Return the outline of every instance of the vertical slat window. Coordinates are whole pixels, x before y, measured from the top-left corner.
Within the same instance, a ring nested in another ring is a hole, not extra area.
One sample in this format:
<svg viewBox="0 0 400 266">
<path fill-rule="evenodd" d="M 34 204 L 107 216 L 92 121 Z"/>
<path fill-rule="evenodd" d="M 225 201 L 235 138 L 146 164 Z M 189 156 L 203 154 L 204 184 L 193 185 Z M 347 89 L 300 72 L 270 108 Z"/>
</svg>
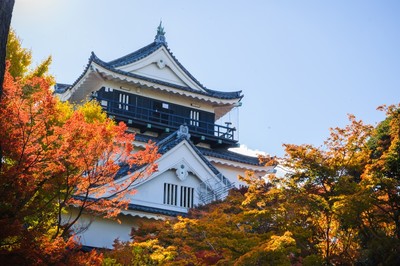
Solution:
<svg viewBox="0 0 400 266">
<path fill-rule="evenodd" d="M 192 110 L 190 112 L 190 125 L 198 127 L 199 125 L 199 116 L 200 116 L 198 111 Z"/>
<path fill-rule="evenodd" d="M 119 109 L 127 110 L 130 108 L 128 107 L 129 101 L 129 95 L 122 93 L 120 93 L 119 96 Z"/>
<path fill-rule="evenodd" d="M 180 205 L 182 207 L 188 208 L 192 208 L 193 207 L 194 195 L 194 188 L 182 186 L 181 188 L 181 192 Z"/>
<path fill-rule="evenodd" d="M 166 183 L 164 183 L 164 196 L 163 203 L 169 205 L 177 205 L 177 185 Z"/>
</svg>

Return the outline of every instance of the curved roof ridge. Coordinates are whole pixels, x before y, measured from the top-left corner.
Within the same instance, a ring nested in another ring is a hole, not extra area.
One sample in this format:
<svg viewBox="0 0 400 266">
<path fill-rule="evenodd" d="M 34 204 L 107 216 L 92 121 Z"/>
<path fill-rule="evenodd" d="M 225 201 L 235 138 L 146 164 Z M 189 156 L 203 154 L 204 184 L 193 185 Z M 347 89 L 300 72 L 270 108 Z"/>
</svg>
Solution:
<svg viewBox="0 0 400 266">
<path fill-rule="evenodd" d="M 205 92 L 193 89 L 192 88 L 175 84 L 152 78 L 147 77 L 133 73 L 124 71 L 119 69 L 117 69 L 111 66 L 106 62 L 100 59 L 92 52 L 92 55 L 89 61 L 89 66 L 92 61 L 105 68 L 106 69 L 115 73 L 125 75 L 131 77 L 140 79 L 158 84 L 176 88 L 182 90 L 203 95 L 210 96 L 222 99 L 235 99 L 242 98 L 241 91 L 237 92 L 229 92 L 213 91 L 209 90 Z M 87 67 L 84 72 L 78 79 L 79 80 L 83 76 L 87 69 Z M 77 83 L 75 82 L 72 86 L 73 86 Z"/>
<path fill-rule="evenodd" d="M 185 73 L 187 75 L 198 85 L 207 92 L 211 94 L 222 93 L 228 93 L 226 92 L 218 91 L 209 89 L 206 87 L 195 78 L 179 61 L 172 52 L 166 45 L 165 47 L 166 49 L 175 62 Z M 237 94 L 237 98 L 243 98 L 243 95 L 240 95 L 242 91 L 241 90 L 237 91 L 229 92 Z"/>
<path fill-rule="evenodd" d="M 121 57 L 108 62 L 106 63 L 109 65 L 114 68 L 117 67 L 123 66 L 137 61 L 151 54 L 160 48 L 160 47 L 164 44 L 160 43 L 153 42 L 148 45 L 133 52 Z"/>
<path fill-rule="evenodd" d="M 121 57 L 111 61 L 107 62 L 103 61 L 103 63 L 108 65 L 110 67 L 114 68 L 126 65 L 137 61 L 144 58 L 158 50 L 160 47 L 164 46 L 167 51 L 176 64 L 180 67 L 185 74 L 197 84 L 197 85 L 210 94 L 214 95 L 219 94 L 234 93 L 236 96 L 236 98 L 242 98 L 241 91 L 225 92 L 214 90 L 209 89 L 196 79 L 179 61 L 165 43 L 159 42 L 153 42 L 148 45 L 140 49 Z"/>
<path fill-rule="evenodd" d="M 166 86 L 171 87 L 190 92 L 222 99 L 239 99 L 243 98 L 242 91 L 235 91 L 227 92 L 208 89 L 197 80 L 178 60 L 164 43 L 159 43 L 153 42 L 148 45 L 134 52 L 109 62 L 106 62 L 102 60 L 92 51 L 87 64 L 80 76 L 72 83 L 72 85 L 64 89 L 64 92 L 74 87 L 84 76 L 88 70 L 92 62 L 95 62 L 109 71 L 120 74 Z M 203 89 L 203 91 L 192 88 L 188 86 L 184 86 L 152 78 L 121 70 L 116 68 L 117 67 L 132 63 L 145 57 L 157 51 L 160 47 L 164 47 L 170 56 L 183 72 L 199 86 Z"/>
<path fill-rule="evenodd" d="M 71 89 L 73 87 L 81 80 L 89 68 L 91 64 L 94 59 L 98 59 L 98 58 L 92 50 L 91 55 L 88 60 L 88 62 L 85 67 L 81 74 L 69 87 L 64 90 L 64 92 Z"/>
</svg>

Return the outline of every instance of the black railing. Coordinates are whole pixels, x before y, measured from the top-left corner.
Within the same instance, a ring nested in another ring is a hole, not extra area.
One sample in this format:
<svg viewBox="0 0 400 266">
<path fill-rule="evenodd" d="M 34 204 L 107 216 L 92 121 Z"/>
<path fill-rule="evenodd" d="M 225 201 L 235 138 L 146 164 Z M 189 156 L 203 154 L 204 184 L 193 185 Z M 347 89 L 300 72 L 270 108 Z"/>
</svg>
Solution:
<svg viewBox="0 0 400 266">
<path fill-rule="evenodd" d="M 236 129 L 228 125 L 224 126 L 204 121 L 192 119 L 187 117 L 148 108 L 140 107 L 131 104 L 127 104 L 100 97 L 93 97 L 100 102 L 103 108 L 109 115 L 113 115 L 117 118 L 125 118 L 125 120 L 132 120 L 132 123 L 140 123 L 142 124 L 147 123 L 177 130 L 182 125 L 188 125 L 191 134 L 195 133 L 205 137 L 216 137 L 230 140 L 234 140 L 234 133 Z"/>
</svg>

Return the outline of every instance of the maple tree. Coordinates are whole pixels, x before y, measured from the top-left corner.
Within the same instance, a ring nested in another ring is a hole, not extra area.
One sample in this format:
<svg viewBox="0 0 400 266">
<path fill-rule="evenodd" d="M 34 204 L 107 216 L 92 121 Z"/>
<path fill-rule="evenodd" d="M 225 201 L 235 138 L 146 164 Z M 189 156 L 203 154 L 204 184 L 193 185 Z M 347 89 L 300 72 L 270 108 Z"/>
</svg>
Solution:
<svg viewBox="0 0 400 266">
<path fill-rule="evenodd" d="M 154 162 L 158 157 L 156 145 L 149 143 L 145 149 L 134 152 L 133 142 L 134 136 L 126 132 L 127 128 L 123 123 L 117 124 L 108 118 L 97 103 L 89 102 L 81 106 L 75 106 L 61 102 L 53 96 L 50 86 L 52 80 L 46 73 L 47 59 L 40 67 L 26 75 L 13 77 L 7 70 L 4 81 L 4 89 L 0 104 L 0 144 L 2 151 L 0 163 L 0 253 L 5 261 L 22 264 L 38 264 L 72 260 L 74 256 L 81 256 L 77 253 L 70 255 L 76 246 L 70 230 L 84 212 L 96 213 L 108 217 L 117 217 L 121 209 L 126 208 L 128 204 L 128 196 L 135 191 L 129 188 L 134 182 L 156 170 Z M 117 174 L 122 164 L 138 170 L 127 178 L 118 179 Z M 62 215 L 70 208 L 76 209 L 76 215 L 64 220 Z M 100 257 L 91 252 L 88 256 L 99 263 Z"/>
<path fill-rule="evenodd" d="M 331 128 L 331 134 L 322 147 L 286 144 L 286 156 L 282 159 L 271 157 L 260 158 L 265 165 L 275 165 L 278 161 L 290 169 L 285 176 L 269 175 L 266 181 L 250 172 L 240 178 L 248 184 L 247 189 L 240 191 L 232 191 L 225 200 L 191 210 L 189 216 L 166 221 L 146 222 L 132 230 L 132 242 L 117 244 L 115 250 L 105 254 L 105 261 L 124 264 L 131 263 L 145 263 L 151 265 L 349 265 L 399 265 L 399 219 L 400 119 L 400 105 L 379 108 L 386 112 L 386 119 L 375 127 L 366 124 L 349 114 L 349 124 L 343 128 Z M 162 264 L 158 259 L 162 258 Z"/>
</svg>

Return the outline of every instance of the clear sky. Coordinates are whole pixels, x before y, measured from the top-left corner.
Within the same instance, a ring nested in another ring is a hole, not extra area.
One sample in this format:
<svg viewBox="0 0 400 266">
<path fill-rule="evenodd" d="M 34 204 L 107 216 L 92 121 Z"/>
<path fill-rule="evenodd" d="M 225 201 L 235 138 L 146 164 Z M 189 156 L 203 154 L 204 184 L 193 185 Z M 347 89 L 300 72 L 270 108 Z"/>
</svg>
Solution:
<svg viewBox="0 0 400 266">
<path fill-rule="evenodd" d="M 368 123 L 374 124 L 384 118 L 383 114 L 375 110 L 378 105 L 400 103 L 400 1 L 376 0 L 351 1 L 347 0 L 331 1 L 204 0 L 200 1 L 174 0 L 143 1 L 129 0 L 16 0 L 11 24 L 22 40 L 23 46 L 31 49 L 36 63 L 52 54 L 53 60 L 51 71 L 60 83 L 72 84 L 82 72 L 92 51 L 104 61 L 110 61 L 134 51 L 152 42 L 161 18 L 166 32 L 168 46 L 180 62 L 203 84 L 210 89 L 225 91 L 243 90 L 243 106 L 239 108 L 239 139 L 241 144 L 275 155 L 283 156 L 282 143 L 321 145 L 328 136 L 330 127 L 347 125 L 347 114 L 351 113 Z"/>
</svg>

